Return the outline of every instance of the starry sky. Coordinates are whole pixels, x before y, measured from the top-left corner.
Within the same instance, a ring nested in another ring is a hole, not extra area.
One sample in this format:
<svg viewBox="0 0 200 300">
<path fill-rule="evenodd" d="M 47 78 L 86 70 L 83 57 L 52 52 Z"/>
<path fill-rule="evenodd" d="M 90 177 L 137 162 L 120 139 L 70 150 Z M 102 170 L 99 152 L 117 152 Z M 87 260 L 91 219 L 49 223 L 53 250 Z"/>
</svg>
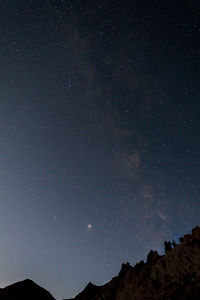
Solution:
<svg viewBox="0 0 200 300">
<path fill-rule="evenodd" d="M 92 0 L 0 0 L 0 283 L 2 287 L 25 278 L 30 278 L 50 291 L 57 299 L 73 297 L 90 281 L 98 285 L 104 284 L 119 272 L 122 262 L 128 261 L 133 265 L 145 257 L 151 248 L 163 254 L 163 240 L 176 240 L 185 233 L 190 232 L 193 226 L 199 225 L 200 205 L 200 152 L 200 67 L 200 9 L 198 0 L 167 1 L 163 0 Z"/>
</svg>

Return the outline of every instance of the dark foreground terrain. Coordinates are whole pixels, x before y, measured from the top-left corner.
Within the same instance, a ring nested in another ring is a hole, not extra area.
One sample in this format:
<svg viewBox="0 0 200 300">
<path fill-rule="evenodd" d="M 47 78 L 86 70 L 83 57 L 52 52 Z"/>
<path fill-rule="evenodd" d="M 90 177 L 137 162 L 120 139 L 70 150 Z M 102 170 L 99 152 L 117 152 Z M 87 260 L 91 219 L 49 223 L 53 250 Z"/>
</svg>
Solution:
<svg viewBox="0 0 200 300">
<path fill-rule="evenodd" d="M 3 300 L 34 300 L 38 299 L 49 300 L 55 300 L 55 298 L 47 291 L 32 281 L 33 280 L 26 279 L 26 280 L 15 283 L 6 287 L 2 289 L 0 289 L 0 299 Z"/>
<path fill-rule="evenodd" d="M 128 263 L 123 264 L 119 274 L 106 284 L 102 286 L 95 286 L 90 282 L 83 291 L 73 299 L 76 300 L 173 300 L 177 299 L 182 300 L 200 300 L 200 227 L 198 226 L 193 229 L 191 234 L 186 235 L 180 239 L 180 244 L 165 242 L 165 255 L 160 256 L 157 252 L 151 250 L 147 257 L 147 262 L 141 261 L 133 267 Z M 51 300 L 55 299 L 50 293 L 30 280 L 23 280 L 0 290 L 0 300 L 26 299 L 27 300 Z"/>
</svg>

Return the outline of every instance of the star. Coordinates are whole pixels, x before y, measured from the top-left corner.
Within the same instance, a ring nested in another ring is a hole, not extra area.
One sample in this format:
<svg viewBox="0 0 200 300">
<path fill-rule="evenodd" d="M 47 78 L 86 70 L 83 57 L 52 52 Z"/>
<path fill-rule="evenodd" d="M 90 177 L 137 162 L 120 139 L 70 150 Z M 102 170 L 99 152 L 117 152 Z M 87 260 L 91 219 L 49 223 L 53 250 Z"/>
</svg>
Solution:
<svg viewBox="0 0 200 300">
<path fill-rule="evenodd" d="M 88 224 L 88 226 L 87 226 L 89 230 L 92 229 L 92 224 Z"/>
</svg>

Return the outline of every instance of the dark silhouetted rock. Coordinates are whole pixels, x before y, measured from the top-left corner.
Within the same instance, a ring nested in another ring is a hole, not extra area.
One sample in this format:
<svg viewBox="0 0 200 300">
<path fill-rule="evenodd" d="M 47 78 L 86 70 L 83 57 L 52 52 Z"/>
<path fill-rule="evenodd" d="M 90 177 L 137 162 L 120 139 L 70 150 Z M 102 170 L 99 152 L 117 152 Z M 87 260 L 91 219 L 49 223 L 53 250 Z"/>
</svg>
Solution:
<svg viewBox="0 0 200 300">
<path fill-rule="evenodd" d="M 0 290 L 0 300 L 49 300 L 55 300 L 55 299 L 49 292 L 32 281 L 33 280 L 26 279 L 26 280 L 15 283 L 4 288 Z"/>
<path fill-rule="evenodd" d="M 132 267 L 127 263 L 123 264 L 119 274 L 106 284 L 102 286 L 96 286 L 90 283 L 74 300 L 156 300 L 200 300 L 200 227 L 198 226 L 192 230 L 192 234 L 188 234 L 181 238 L 180 239 L 181 243 L 177 245 L 170 242 L 166 242 L 165 247 L 166 255 L 161 256 L 155 251 L 151 250 L 147 257 L 147 263 L 141 262 Z"/>
<path fill-rule="evenodd" d="M 93 299 L 95 296 L 99 291 L 100 288 L 102 288 L 94 285 L 90 282 L 85 288 L 76 298 L 76 300 L 80 300 L 78 299 L 84 300 Z"/>
<path fill-rule="evenodd" d="M 123 263 L 119 274 L 106 284 L 102 286 L 96 286 L 90 282 L 82 292 L 73 299 L 76 300 L 200 300 L 200 227 L 198 226 L 193 229 L 191 234 L 184 235 L 184 237 L 180 238 L 181 243 L 179 244 L 169 242 L 165 242 L 165 255 L 160 256 L 156 251 L 150 251 L 147 257 L 146 263 L 142 261 L 138 263 L 133 267 L 128 263 Z M 47 291 L 32 281 L 28 279 L 23 281 L 18 282 L 0 290 L 0 300 L 54 300 L 56 299 Z"/>
<path fill-rule="evenodd" d="M 151 250 L 147 256 L 147 263 L 150 264 L 148 263 L 152 264 L 156 263 L 156 262 L 160 257 L 158 253 L 156 252 L 158 251 L 155 251 Z"/>
<path fill-rule="evenodd" d="M 173 239 L 172 244 L 172 245 L 174 248 L 178 245 L 177 244 Z"/>
<path fill-rule="evenodd" d="M 171 242 L 169 242 L 165 241 L 164 243 L 165 253 L 166 253 L 170 250 L 172 249 L 172 245 Z"/>
</svg>

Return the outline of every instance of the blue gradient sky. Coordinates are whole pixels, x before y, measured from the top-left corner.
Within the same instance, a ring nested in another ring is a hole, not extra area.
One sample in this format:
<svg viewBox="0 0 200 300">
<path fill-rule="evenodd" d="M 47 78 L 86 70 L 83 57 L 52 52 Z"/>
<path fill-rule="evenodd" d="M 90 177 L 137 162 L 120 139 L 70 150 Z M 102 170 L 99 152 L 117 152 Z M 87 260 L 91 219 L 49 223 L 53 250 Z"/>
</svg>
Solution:
<svg viewBox="0 0 200 300">
<path fill-rule="evenodd" d="M 49 290 L 58 299 L 75 296 L 89 281 L 102 285 L 118 273 L 122 262 L 127 261 L 134 265 L 138 261 L 145 258 L 151 248 L 163 252 L 163 241 L 176 239 L 199 224 L 200 205 L 199 174 L 200 119 L 199 84 L 199 39 L 200 33 L 198 1 L 176 1 L 172 3 L 157 1 L 63 1 L 6 0 L 0 2 L 0 242 L 0 286 L 4 286 L 28 277 Z"/>
</svg>

